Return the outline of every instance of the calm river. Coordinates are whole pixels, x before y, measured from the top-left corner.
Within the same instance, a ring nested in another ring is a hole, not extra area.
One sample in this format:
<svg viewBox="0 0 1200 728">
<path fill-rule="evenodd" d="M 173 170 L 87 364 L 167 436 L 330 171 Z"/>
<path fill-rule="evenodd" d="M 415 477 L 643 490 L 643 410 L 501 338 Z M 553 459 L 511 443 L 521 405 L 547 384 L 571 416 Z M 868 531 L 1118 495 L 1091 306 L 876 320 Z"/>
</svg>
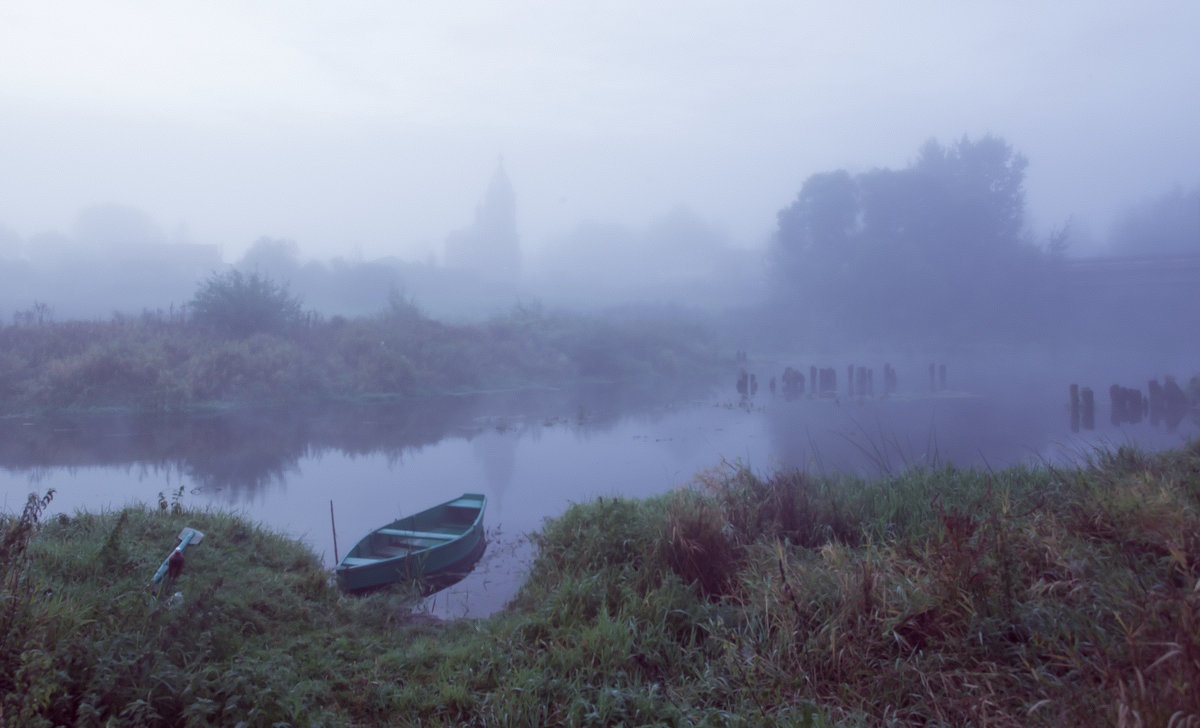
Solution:
<svg viewBox="0 0 1200 728">
<path fill-rule="evenodd" d="M 113 509 L 135 501 L 149 504 L 180 491 L 185 506 L 232 510 L 305 542 L 332 567 L 331 500 L 341 551 L 372 528 L 469 490 L 490 498 L 485 521 L 490 537 L 488 552 L 470 577 L 427 600 L 424 607 L 437 616 L 483 616 L 502 608 L 519 587 L 532 554 L 525 535 L 573 503 L 605 495 L 646 496 L 689 484 L 696 472 L 740 461 L 760 472 L 796 467 L 815 472 L 851 471 L 868 475 L 916 464 L 998 467 L 1018 462 L 1068 462 L 1099 447 L 1133 443 L 1153 449 L 1180 445 L 1199 431 L 1190 417 L 1174 427 L 1109 424 L 1107 396 L 1097 396 L 1097 430 L 1072 434 L 1066 410 L 1066 383 L 1027 401 L 954 390 L 901 392 L 889 399 L 807 398 L 788 401 L 770 394 L 764 382 L 755 398 L 741 402 L 732 381 L 723 386 L 669 394 L 638 392 L 611 386 L 571 392 L 531 391 L 318 411 L 269 410 L 251 413 L 166 416 L 74 416 L 45 421 L 0 418 L 0 509 L 19 511 L 29 492 L 55 489 L 52 512 Z"/>
</svg>

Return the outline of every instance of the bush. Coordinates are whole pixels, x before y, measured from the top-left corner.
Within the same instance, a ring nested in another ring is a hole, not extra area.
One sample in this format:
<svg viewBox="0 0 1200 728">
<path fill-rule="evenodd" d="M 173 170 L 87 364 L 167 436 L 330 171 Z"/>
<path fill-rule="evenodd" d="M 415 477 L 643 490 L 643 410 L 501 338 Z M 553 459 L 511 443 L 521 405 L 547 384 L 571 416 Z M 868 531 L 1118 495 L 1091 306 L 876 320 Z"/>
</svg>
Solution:
<svg viewBox="0 0 1200 728">
<path fill-rule="evenodd" d="M 229 335 L 244 337 L 256 333 L 284 333 L 301 319 L 301 301 L 289 293 L 286 284 L 277 284 L 268 277 L 255 273 L 246 275 L 236 269 L 223 273 L 215 273 L 202 284 L 190 303 L 193 321 Z"/>
</svg>

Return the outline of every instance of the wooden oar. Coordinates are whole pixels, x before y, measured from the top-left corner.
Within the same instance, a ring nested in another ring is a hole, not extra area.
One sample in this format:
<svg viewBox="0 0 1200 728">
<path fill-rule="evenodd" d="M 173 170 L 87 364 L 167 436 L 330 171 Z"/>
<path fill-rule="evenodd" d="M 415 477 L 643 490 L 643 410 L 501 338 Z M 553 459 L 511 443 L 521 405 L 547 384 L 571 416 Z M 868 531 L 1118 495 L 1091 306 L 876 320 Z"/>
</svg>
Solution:
<svg viewBox="0 0 1200 728">
<path fill-rule="evenodd" d="M 184 550 L 190 545 L 198 544 L 204 539 L 204 534 L 193 528 L 185 527 L 178 536 L 179 543 L 167 557 L 157 570 L 152 579 L 152 585 L 159 584 L 169 569 L 173 559 L 181 568 Z"/>
</svg>

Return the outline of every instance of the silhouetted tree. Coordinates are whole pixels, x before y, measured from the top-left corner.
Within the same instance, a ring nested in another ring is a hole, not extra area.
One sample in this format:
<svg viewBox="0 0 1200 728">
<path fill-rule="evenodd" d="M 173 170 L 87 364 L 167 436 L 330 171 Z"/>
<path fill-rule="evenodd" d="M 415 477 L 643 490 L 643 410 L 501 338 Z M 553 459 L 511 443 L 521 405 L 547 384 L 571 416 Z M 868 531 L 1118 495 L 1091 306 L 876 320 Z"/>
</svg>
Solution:
<svg viewBox="0 0 1200 728">
<path fill-rule="evenodd" d="M 849 269 L 856 258 L 856 235 L 861 214 L 861 204 L 857 181 L 843 170 L 809 176 L 794 202 L 779 213 L 772 272 L 776 302 L 805 323 L 807 330 L 822 329 L 822 321 L 842 318 L 845 313 L 845 297 L 840 294 L 853 274 Z"/>
<path fill-rule="evenodd" d="M 215 273 L 199 287 L 190 304 L 190 308 L 194 322 L 234 336 L 247 336 L 254 333 L 282 333 L 299 321 L 302 312 L 300 300 L 289 293 L 286 284 L 279 284 L 258 273 L 245 274 L 236 269 L 221 273 Z"/>
<path fill-rule="evenodd" d="M 1023 180 L 1026 160 L 999 137 L 986 136 L 976 142 L 964 137 L 948 147 L 932 140 L 922 146 L 915 161 L 903 170 L 876 169 L 853 177 L 843 170 L 813 175 L 804 184 L 795 202 L 780 212 L 774 247 L 773 287 L 776 301 L 811 333 L 873 336 L 891 332 L 904 337 L 918 331 L 932 337 L 954 336 L 1013 313 L 1009 306 L 1024 305 L 1017 297 L 1029 295 L 1021 280 L 1035 260 L 1025 236 Z"/>
<path fill-rule="evenodd" d="M 859 193 L 856 181 L 844 170 L 812 175 L 804 184 L 796 200 L 778 214 L 780 235 L 788 238 L 793 246 L 807 253 L 813 253 L 843 245 L 856 228 L 860 211 Z"/>
</svg>

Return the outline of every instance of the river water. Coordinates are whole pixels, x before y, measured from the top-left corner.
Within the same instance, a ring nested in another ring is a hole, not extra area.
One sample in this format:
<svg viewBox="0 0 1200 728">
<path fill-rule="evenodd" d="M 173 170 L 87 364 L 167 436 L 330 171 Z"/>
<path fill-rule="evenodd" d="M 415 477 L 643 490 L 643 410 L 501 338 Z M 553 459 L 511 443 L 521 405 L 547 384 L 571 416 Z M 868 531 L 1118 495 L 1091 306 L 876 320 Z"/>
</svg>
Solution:
<svg viewBox="0 0 1200 728">
<path fill-rule="evenodd" d="M 954 463 L 962 467 L 1001 467 L 1018 462 L 1067 464 L 1099 448 L 1132 443 L 1151 450 L 1182 445 L 1199 430 L 1190 417 L 1173 427 L 1108 424 L 1106 400 L 1098 398 L 1096 431 L 1070 431 L 1065 383 L 1043 395 L 1015 398 L 952 390 L 901 392 L 887 399 L 838 397 L 786 400 L 761 388 L 757 396 L 743 401 L 730 383 L 665 393 L 602 385 L 568 392 L 547 390 L 483 394 L 404 403 L 177 416 L 81 415 L 42 420 L 0 419 L 0 509 L 18 512 L 29 493 L 55 489 L 51 512 L 96 511 L 180 496 L 185 507 L 229 509 L 307 543 L 330 567 L 335 563 L 331 508 L 340 550 L 383 523 L 469 491 L 487 494 L 488 549 L 472 575 L 427 599 L 422 608 L 439 617 L 484 616 L 501 609 L 518 590 L 533 553 L 526 536 L 573 503 L 610 495 L 645 496 L 688 485 L 699 471 L 742 463 L 764 474 L 779 468 L 873 475 L 915 465 Z"/>
</svg>

